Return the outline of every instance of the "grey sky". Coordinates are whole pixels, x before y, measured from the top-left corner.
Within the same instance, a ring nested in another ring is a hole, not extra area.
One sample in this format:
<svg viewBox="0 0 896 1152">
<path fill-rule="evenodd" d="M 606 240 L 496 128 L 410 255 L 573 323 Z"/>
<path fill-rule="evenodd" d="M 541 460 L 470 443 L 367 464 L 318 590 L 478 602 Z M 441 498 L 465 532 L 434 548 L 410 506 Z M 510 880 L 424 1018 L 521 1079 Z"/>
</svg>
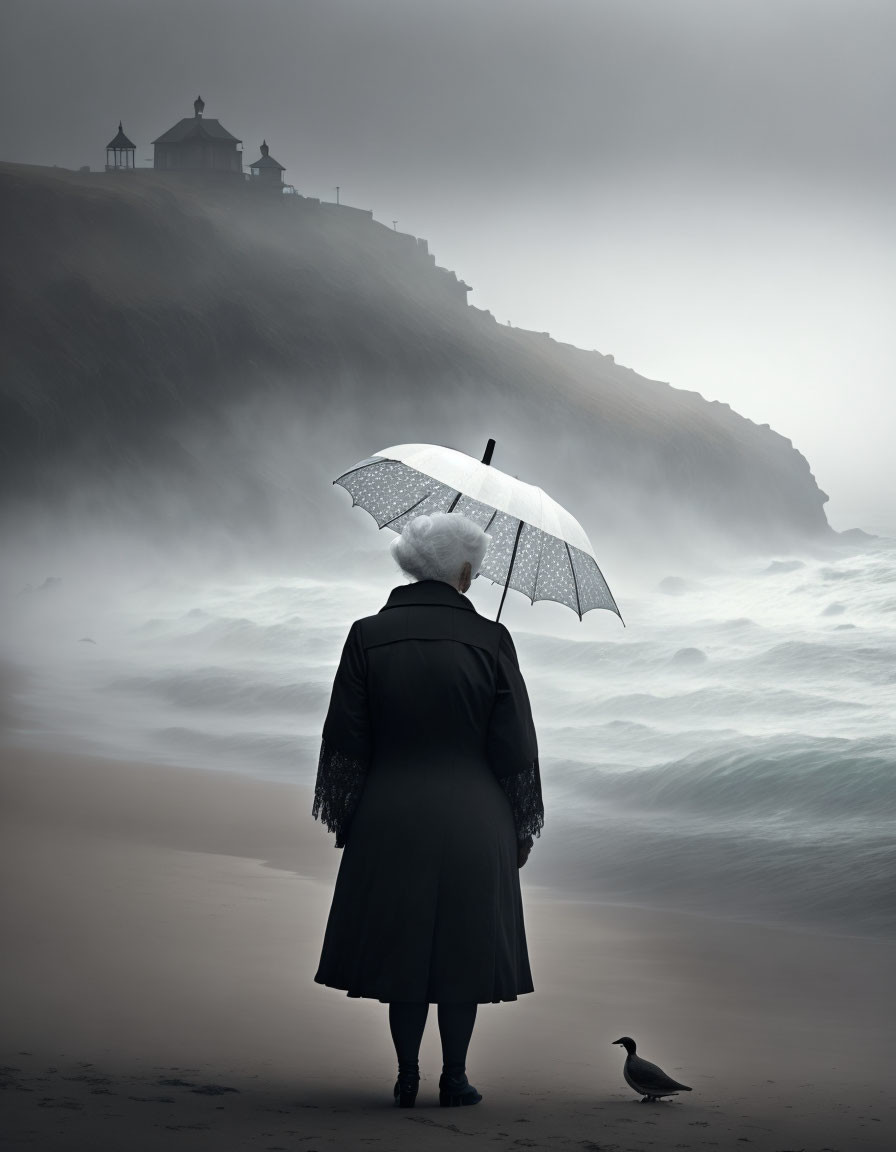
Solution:
<svg viewBox="0 0 896 1152">
<path fill-rule="evenodd" d="M 6 0 L 2 10 L 0 159 L 97 167 L 121 117 L 142 158 L 151 156 L 150 141 L 191 109 L 197 91 L 253 159 L 263 136 L 299 191 L 331 199 L 338 183 L 344 199 L 429 240 L 438 258 L 474 285 L 472 302 L 505 320 L 609 353 L 637 370 L 727 402 L 758 422 L 770 422 L 804 450 L 831 501 L 834 525 L 896 523 L 889 444 L 896 417 L 892 394 L 896 155 L 894 135 L 896 4 L 866 0 L 560 0 L 317 0 Z"/>
</svg>

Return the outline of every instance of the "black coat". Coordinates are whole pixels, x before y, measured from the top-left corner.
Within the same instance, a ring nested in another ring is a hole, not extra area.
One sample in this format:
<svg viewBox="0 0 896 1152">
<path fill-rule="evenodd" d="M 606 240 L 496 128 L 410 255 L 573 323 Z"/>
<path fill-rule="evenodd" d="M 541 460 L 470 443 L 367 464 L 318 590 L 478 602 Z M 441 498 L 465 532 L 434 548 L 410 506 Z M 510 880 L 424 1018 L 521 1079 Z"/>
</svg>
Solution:
<svg viewBox="0 0 896 1152">
<path fill-rule="evenodd" d="M 528 697 L 511 638 L 505 626 L 480 616 L 469 600 L 446 582 L 429 580 L 394 588 L 380 613 L 354 622 L 344 646 L 324 727 L 313 809 L 344 846 L 315 982 L 346 990 L 349 996 L 420 1002 L 503 1002 L 534 990 L 528 958 L 518 867 L 518 843 L 539 834 L 544 820 L 536 738 Z"/>
</svg>

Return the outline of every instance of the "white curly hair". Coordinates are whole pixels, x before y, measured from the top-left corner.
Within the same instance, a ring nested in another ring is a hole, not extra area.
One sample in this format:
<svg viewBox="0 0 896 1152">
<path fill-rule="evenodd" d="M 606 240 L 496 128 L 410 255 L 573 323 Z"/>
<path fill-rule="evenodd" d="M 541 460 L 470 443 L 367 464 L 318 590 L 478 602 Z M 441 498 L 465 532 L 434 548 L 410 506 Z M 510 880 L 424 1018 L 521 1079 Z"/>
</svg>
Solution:
<svg viewBox="0 0 896 1152">
<path fill-rule="evenodd" d="M 438 580 L 454 585 L 465 563 L 470 562 L 472 571 L 471 577 L 475 577 L 479 571 L 489 544 L 489 537 L 475 522 L 458 513 L 437 512 L 430 515 L 419 515 L 406 523 L 402 532 L 390 545 L 391 554 L 401 569 L 417 580 Z"/>
</svg>

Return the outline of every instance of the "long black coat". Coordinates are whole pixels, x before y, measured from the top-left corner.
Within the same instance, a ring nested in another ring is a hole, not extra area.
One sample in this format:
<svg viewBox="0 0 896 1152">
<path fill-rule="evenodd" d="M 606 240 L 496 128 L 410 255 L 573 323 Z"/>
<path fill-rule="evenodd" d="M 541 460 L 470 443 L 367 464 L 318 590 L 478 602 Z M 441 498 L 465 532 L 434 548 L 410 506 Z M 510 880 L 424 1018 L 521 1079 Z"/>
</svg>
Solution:
<svg viewBox="0 0 896 1152">
<path fill-rule="evenodd" d="M 325 721 L 313 810 L 336 835 L 336 847 L 344 847 L 315 981 L 360 997 L 417 1002 L 507 1001 L 534 990 L 528 956 L 518 869 L 518 843 L 540 834 L 544 817 L 536 737 L 526 689 L 509 632 L 503 625 L 480 616 L 469 600 L 446 582 L 428 580 L 394 588 L 380 613 L 354 622 L 345 643 Z"/>
</svg>

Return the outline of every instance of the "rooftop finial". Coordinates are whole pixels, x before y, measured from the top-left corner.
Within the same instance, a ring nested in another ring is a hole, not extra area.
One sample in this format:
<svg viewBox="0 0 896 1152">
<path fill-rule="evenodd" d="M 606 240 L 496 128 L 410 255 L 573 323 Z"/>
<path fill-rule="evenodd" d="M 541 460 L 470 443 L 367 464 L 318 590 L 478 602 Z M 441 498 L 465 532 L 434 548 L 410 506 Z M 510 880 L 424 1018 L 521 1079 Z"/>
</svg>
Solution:
<svg viewBox="0 0 896 1152">
<path fill-rule="evenodd" d="M 205 104 L 200 94 L 194 102 L 195 117 L 200 118 L 204 110 Z"/>
<path fill-rule="evenodd" d="M 262 156 L 268 156 L 269 152 L 269 147 L 264 140 L 260 149 Z"/>
</svg>

